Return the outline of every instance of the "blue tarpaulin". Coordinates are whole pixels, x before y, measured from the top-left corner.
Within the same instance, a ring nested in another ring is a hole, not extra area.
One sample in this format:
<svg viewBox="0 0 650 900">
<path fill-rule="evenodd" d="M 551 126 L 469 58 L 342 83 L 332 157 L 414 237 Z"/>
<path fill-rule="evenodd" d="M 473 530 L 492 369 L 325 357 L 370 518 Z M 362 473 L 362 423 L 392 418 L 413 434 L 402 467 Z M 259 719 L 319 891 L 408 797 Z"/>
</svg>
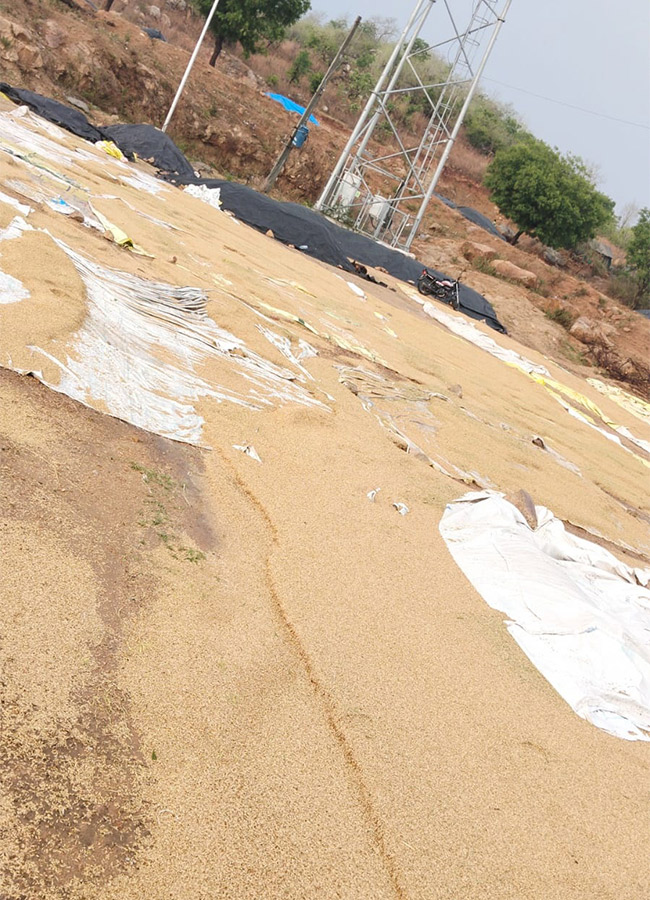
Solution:
<svg viewBox="0 0 650 900">
<path fill-rule="evenodd" d="M 273 100 L 282 104 L 286 110 L 297 113 L 301 115 L 305 112 L 305 108 L 285 96 L 275 93 L 268 93 L 265 95 L 269 97 Z M 309 122 L 316 125 L 320 124 L 316 118 L 312 115 L 309 116 Z"/>
</svg>

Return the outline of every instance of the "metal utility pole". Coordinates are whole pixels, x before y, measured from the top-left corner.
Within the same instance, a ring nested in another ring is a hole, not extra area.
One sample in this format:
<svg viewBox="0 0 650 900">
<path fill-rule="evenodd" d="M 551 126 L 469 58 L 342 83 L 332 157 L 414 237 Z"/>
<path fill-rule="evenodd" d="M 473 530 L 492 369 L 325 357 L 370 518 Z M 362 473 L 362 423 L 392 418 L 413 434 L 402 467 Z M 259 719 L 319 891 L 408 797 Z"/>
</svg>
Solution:
<svg viewBox="0 0 650 900">
<path fill-rule="evenodd" d="M 212 7 L 206 19 L 202 30 L 189 61 L 163 125 L 161 131 L 165 132 L 173 115 L 199 51 L 210 24 L 218 6 L 219 0 L 214 0 Z"/>
<path fill-rule="evenodd" d="M 411 246 L 475 92 L 491 51 L 511 4 L 511 0 L 473 0 L 469 24 L 462 30 L 457 26 L 452 10 L 455 0 L 417 0 L 410 17 L 315 207 L 352 225 L 356 230 L 406 250 Z M 399 116 L 399 108 L 405 106 L 402 98 L 411 100 L 429 118 L 420 133 L 415 135 Z M 428 43 L 430 33 L 435 33 L 435 42 Z"/>
<path fill-rule="evenodd" d="M 319 100 L 330 78 L 334 73 L 342 57 L 352 40 L 361 20 L 361 16 L 358 16 L 331 63 L 328 69 L 300 118 L 284 148 L 280 154 L 267 178 L 263 187 L 263 192 L 268 192 L 273 186 L 277 178 L 283 169 L 293 146 L 295 138 L 299 134 L 301 129 L 308 121 L 311 114 Z"/>
</svg>

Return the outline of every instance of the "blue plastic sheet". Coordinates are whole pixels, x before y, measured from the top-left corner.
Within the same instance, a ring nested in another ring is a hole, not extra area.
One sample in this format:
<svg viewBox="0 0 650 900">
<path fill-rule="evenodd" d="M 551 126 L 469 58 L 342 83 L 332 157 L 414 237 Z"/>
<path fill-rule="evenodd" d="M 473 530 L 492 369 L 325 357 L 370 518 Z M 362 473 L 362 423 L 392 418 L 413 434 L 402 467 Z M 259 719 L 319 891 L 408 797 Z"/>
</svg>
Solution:
<svg viewBox="0 0 650 900">
<path fill-rule="evenodd" d="M 305 111 L 305 107 L 298 104 L 286 96 L 275 93 L 269 93 L 265 94 L 273 100 L 282 104 L 286 110 L 297 113 L 301 116 Z M 318 126 L 320 124 L 316 118 L 312 115 L 309 116 L 309 122 Z"/>
</svg>

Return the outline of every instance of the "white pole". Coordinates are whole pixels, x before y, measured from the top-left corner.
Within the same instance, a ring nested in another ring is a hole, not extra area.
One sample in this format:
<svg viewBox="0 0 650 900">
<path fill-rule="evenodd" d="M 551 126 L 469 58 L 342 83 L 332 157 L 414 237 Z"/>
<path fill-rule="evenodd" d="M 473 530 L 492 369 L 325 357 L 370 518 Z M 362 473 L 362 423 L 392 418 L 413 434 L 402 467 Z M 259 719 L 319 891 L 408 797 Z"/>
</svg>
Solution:
<svg viewBox="0 0 650 900">
<path fill-rule="evenodd" d="M 184 88 L 205 36 L 218 5 L 219 0 L 214 0 L 213 5 L 205 21 L 204 26 L 189 61 L 182 79 L 161 130 L 165 132 L 168 126 Z"/>
</svg>

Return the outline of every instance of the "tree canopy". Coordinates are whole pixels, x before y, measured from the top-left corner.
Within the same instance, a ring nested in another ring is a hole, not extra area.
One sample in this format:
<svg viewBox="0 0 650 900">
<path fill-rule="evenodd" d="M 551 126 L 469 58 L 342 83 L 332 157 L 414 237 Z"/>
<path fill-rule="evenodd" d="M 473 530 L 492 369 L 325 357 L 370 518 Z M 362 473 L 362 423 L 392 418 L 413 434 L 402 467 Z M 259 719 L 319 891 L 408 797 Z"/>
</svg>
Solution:
<svg viewBox="0 0 650 900">
<path fill-rule="evenodd" d="M 215 45 L 210 64 L 214 66 L 224 45 L 240 43 L 246 55 L 257 52 L 267 43 L 282 40 L 285 28 L 294 23 L 310 9 L 310 0 L 220 0 L 210 26 L 215 38 Z M 198 11 L 207 16 L 213 4 L 213 0 L 192 0 Z"/>
<path fill-rule="evenodd" d="M 551 247 L 573 249 L 578 244 L 594 237 L 598 229 L 612 218 L 614 205 L 612 200 L 597 190 L 587 165 L 578 157 L 560 154 L 542 141 L 530 139 L 498 151 L 487 171 L 485 182 L 501 212 L 513 221 L 520 230 L 514 241 L 523 233 L 536 237 Z"/>
</svg>

